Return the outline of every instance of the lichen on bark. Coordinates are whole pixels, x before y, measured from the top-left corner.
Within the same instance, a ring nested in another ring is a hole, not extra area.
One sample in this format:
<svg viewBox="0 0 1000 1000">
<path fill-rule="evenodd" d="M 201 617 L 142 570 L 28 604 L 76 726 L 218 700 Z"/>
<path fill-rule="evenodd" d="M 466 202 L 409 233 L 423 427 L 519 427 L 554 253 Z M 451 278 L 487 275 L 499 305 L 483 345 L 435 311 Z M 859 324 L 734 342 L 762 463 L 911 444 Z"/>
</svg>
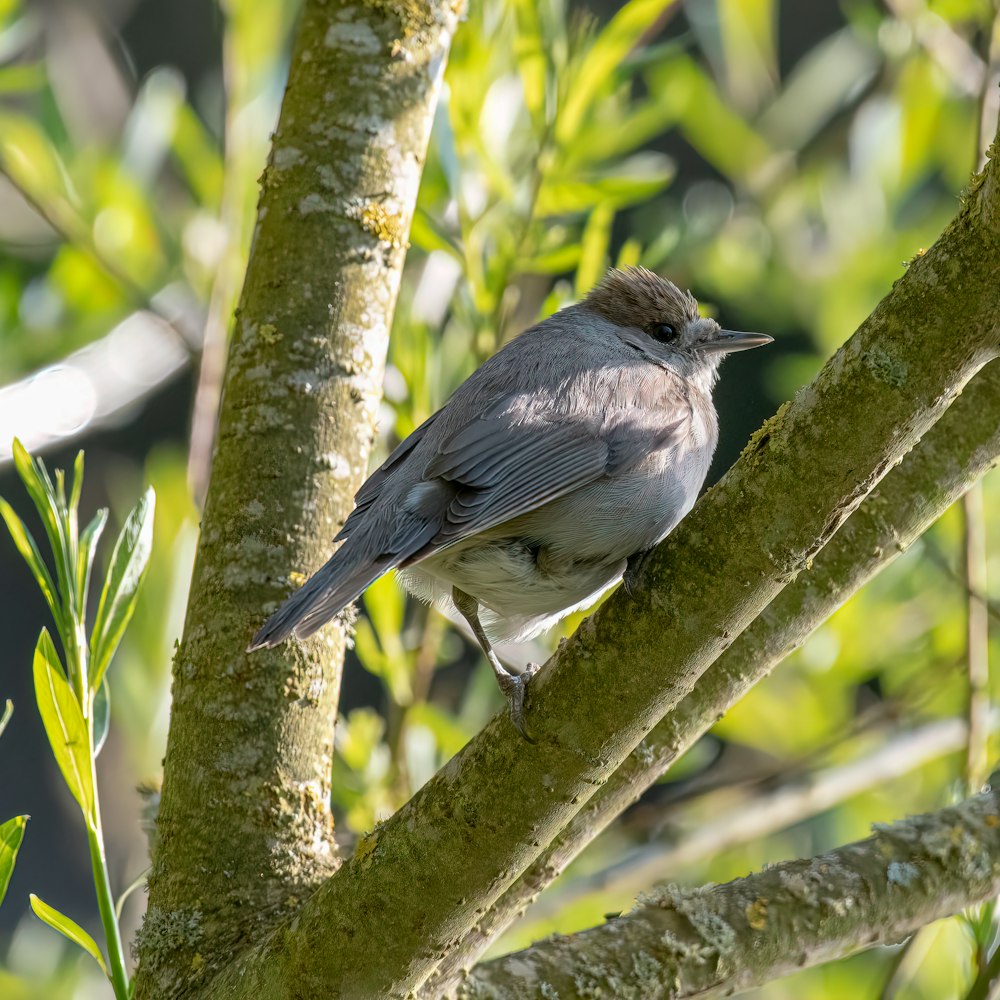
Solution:
<svg viewBox="0 0 1000 1000">
<path fill-rule="evenodd" d="M 333 626 L 311 641 L 251 655 L 243 651 L 254 631 L 294 586 L 323 562 L 365 474 L 401 267 L 443 68 L 459 12 L 455 1 L 409 0 L 403 3 L 306 0 L 296 38 L 287 88 L 261 188 L 257 226 L 228 360 L 218 435 L 184 634 L 174 662 L 172 713 L 148 912 L 138 943 L 138 996 L 164 998 L 196 990 L 239 948 L 296 906 L 338 866 L 330 812 L 330 770 L 345 630 Z"/>
<path fill-rule="evenodd" d="M 427 998 L 450 994 L 490 945 L 606 826 L 635 800 L 726 711 L 854 593 L 892 561 L 977 480 L 1000 461 L 1000 362 L 992 362 L 973 380 L 960 397 L 895 470 L 891 470 L 811 564 L 708 669 L 695 688 L 647 736 L 510 889 L 482 915 L 474 928 L 449 952 L 420 995 Z"/>
<path fill-rule="evenodd" d="M 668 1000 L 731 993 L 765 983 L 791 972 L 876 945 L 895 943 L 925 924 L 992 897 L 1000 890 L 1000 783 L 988 791 L 949 808 L 878 828 L 871 837 L 808 860 L 788 861 L 723 885 L 690 889 L 661 885 L 640 898 L 635 909 L 592 929 L 568 936 L 557 936 L 481 966 L 458 991 L 459 1000 L 518 1000 L 529 997 L 587 997 L 591 1000 Z"/>
</svg>

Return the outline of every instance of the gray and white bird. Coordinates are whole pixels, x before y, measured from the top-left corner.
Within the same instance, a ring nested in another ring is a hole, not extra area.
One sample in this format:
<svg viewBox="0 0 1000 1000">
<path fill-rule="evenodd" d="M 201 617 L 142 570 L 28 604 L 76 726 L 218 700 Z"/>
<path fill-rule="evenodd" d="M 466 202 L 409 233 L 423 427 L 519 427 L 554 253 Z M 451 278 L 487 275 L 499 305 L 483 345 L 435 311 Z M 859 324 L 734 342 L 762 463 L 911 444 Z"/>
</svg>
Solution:
<svg viewBox="0 0 1000 1000">
<path fill-rule="evenodd" d="M 718 422 L 711 395 L 723 355 L 771 343 L 769 335 L 722 330 L 714 320 L 700 317 L 695 298 L 642 267 L 610 271 L 583 301 L 560 311 L 512 340 L 474 372 L 437 412 L 407 437 L 358 490 L 355 508 L 334 541 L 342 543 L 327 563 L 271 616 L 249 644 L 250 650 L 313 634 L 388 570 L 398 568 L 398 580 L 415 595 L 466 618 L 508 699 L 512 721 L 525 737 L 524 696 L 534 665 L 518 676 L 505 670 L 490 642 L 531 637 L 578 608 L 587 606 L 622 577 L 628 563 L 663 539 L 690 509 L 702 488 L 718 438 Z"/>
</svg>

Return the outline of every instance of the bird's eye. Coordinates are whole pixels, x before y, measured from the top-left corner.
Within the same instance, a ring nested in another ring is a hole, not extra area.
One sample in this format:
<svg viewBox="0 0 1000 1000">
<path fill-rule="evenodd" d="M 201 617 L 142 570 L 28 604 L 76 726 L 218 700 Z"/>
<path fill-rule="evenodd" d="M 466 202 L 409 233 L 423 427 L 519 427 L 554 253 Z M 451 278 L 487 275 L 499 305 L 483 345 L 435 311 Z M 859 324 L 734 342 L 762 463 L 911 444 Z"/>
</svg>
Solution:
<svg viewBox="0 0 1000 1000">
<path fill-rule="evenodd" d="M 674 327 L 669 324 L 656 324 L 649 330 L 654 339 L 664 342 L 668 342 L 672 340 L 676 337 L 676 332 Z"/>
</svg>

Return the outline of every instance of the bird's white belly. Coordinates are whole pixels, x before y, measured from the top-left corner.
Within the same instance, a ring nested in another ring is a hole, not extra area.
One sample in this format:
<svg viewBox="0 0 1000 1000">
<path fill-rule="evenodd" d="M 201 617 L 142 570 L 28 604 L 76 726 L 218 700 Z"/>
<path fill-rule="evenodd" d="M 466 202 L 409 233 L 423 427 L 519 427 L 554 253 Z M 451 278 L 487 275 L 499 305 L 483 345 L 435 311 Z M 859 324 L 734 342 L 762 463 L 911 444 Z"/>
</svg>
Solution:
<svg viewBox="0 0 1000 1000">
<path fill-rule="evenodd" d="M 453 586 L 476 598 L 487 611 L 482 617 L 488 632 L 494 639 L 523 639 L 546 628 L 565 615 L 590 604 L 621 577 L 630 555 L 648 548 L 664 537 L 689 510 L 703 481 L 711 455 L 710 449 L 697 448 L 681 453 L 652 455 L 627 475 L 601 479 L 511 521 L 438 552 L 399 573 L 401 583 L 417 596 L 448 608 Z"/>
</svg>

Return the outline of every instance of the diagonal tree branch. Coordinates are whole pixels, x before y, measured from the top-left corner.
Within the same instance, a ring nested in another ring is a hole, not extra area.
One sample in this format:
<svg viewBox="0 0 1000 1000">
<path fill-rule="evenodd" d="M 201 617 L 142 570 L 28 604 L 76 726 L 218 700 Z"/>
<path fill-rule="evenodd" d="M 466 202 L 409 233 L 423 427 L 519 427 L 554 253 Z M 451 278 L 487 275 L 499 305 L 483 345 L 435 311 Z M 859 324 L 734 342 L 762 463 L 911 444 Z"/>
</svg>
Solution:
<svg viewBox="0 0 1000 1000">
<path fill-rule="evenodd" d="M 895 470 L 891 470 L 815 559 L 810 567 L 788 586 L 702 677 L 695 689 L 666 716 L 503 897 L 484 915 L 458 948 L 452 950 L 424 991 L 428 997 L 448 991 L 522 911 L 609 823 L 634 801 L 721 716 L 855 592 L 909 546 L 977 480 L 1000 461 L 1000 362 L 992 362 L 972 380 L 960 397 Z"/>
<path fill-rule="evenodd" d="M 420 986 L 490 905 L 517 879 L 660 719 L 682 699 L 727 646 L 815 556 L 876 483 L 940 417 L 962 387 L 1000 348 L 1000 310 L 994 280 L 1000 242 L 999 164 L 992 160 L 967 197 L 960 214 L 930 250 L 915 261 L 882 303 L 812 383 L 770 421 L 719 486 L 708 494 L 646 564 L 643 587 L 633 602 L 620 592 L 603 605 L 556 654 L 533 690 L 529 721 L 540 743 L 526 746 L 504 717 L 498 717 L 403 808 L 359 844 L 357 852 L 264 945 L 239 958 L 208 994 L 215 997 L 333 993 L 341 997 L 403 996 Z"/>
<path fill-rule="evenodd" d="M 587 996 L 593 1000 L 667 1000 L 744 990 L 805 967 L 842 957 L 878 944 L 895 943 L 919 927 L 1000 893 L 1000 774 L 996 774 L 992 789 L 949 808 L 878 828 L 872 837 L 807 860 L 786 862 L 724 885 L 692 890 L 663 885 L 642 898 L 634 910 L 603 925 L 569 936 L 558 936 L 479 967 L 460 993 L 461 1000 L 512 1000 L 523 997 Z"/>
<path fill-rule="evenodd" d="M 182 644 L 174 662 L 173 702 L 148 913 L 139 940 L 138 997 L 166 998 L 193 989 L 280 914 L 289 912 L 336 868 L 329 781 L 345 628 L 330 628 L 315 640 L 249 656 L 243 651 L 254 630 L 287 594 L 295 577 L 317 569 L 363 478 L 381 385 L 389 329 L 437 95 L 460 5 L 452 0 L 307 0 L 300 22 L 281 114 L 264 177 L 256 230 L 230 351 L 219 431 Z"/>
</svg>

